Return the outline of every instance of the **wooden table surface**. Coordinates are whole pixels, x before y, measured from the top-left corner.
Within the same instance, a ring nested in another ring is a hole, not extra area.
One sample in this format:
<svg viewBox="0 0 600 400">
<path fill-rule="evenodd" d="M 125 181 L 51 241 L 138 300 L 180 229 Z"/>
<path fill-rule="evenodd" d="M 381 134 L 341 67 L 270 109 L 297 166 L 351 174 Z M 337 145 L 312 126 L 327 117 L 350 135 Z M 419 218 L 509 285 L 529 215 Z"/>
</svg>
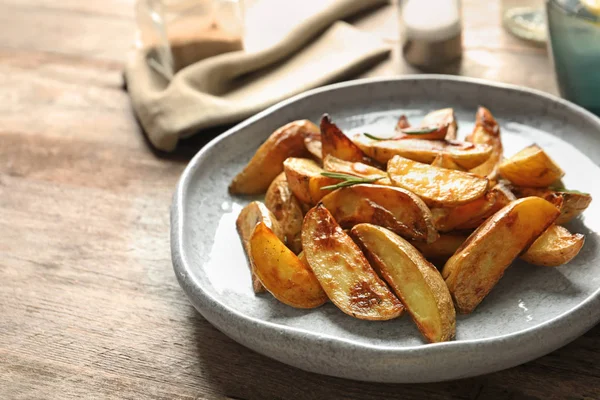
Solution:
<svg viewBox="0 0 600 400">
<path fill-rule="evenodd" d="M 140 131 L 123 88 L 122 66 L 134 32 L 133 0 L 107 0 L 100 2 L 72 0 L 4 0 L 0 5 L 0 399 L 192 399 L 215 398 L 256 399 L 336 398 L 463 399 L 600 399 L 600 325 L 558 351 L 524 365 L 501 372 L 465 380 L 433 384 L 389 385 L 348 381 L 300 371 L 243 348 L 212 327 L 191 307 L 173 275 L 169 247 L 169 209 L 173 189 L 188 160 L 210 137 L 200 137 L 184 142 L 175 154 L 165 155 L 153 153 Z M 546 52 L 507 35 L 500 27 L 498 2 L 464 1 L 465 55 L 458 73 L 556 92 L 556 88 Z M 392 43 L 398 42 L 394 7 L 386 7 L 350 21 Z M 364 76 L 391 75 L 413 71 L 396 52 L 387 61 L 366 72 Z"/>
</svg>

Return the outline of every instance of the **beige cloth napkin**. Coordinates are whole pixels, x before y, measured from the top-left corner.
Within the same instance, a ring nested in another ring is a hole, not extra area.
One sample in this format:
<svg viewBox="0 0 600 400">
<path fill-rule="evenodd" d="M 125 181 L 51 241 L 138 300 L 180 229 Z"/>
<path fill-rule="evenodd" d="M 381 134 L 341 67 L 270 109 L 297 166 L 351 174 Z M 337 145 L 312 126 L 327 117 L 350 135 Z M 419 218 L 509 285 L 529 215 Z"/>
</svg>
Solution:
<svg viewBox="0 0 600 400">
<path fill-rule="evenodd" d="M 378 38 L 359 31 L 348 24 L 338 20 L 387 2 L 387 0 L 343 0 L 285 1 L 279 0 L 268 3 L 269 13 L 261 13 L 263 24 L 248 25 L 246 50 L 222 54 L 199 61 L 179 71 L 170 82 L 147 65 L 142 49 L 132 52 L 126 65 L 125 76 L 133 107 L 152 144 L 160 150 L 173 151 L 179 138 L 190 136 L 206 128 L 236 122 L 291 96 L 346 76 L 385 55 L 390 49 Z M 259 48 L 253 47 L 252 29 L 262 29 L 261 36 L 273 39 Z"/>
</svg>

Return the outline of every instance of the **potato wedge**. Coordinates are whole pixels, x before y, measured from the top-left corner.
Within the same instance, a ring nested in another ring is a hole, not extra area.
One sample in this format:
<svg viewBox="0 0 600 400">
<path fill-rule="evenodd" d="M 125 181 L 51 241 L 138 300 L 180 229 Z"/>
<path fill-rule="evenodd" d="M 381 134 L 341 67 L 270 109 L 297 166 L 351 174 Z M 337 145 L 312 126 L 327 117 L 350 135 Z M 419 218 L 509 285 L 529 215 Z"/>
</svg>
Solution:
<svg viewBox="0 0 600 400">
<path fill-rule="evenodd" d="M 294 253 L 298 254 L 302 250 L 301 239 L 301 231 L 304 214 L 300 203 L 290 190 L 285 173 L 283 172 L 275 178 L 269 187 L 265 196 L 265 205 L 273 214 L 280 226 L 284 237 L 284 242 Z"/>
<path fill-rule="evenodd" d="M 421 197 L 424 201 L 430 205 L 440 204 L 448 206 L 455 206 L 468 203 L 477 199 L 485 194 L 488 184 L 488 180 L 466 172 L 457 171 L 440 168 L 410 160 L 400 156 L 396 156 L 388 162 L 388 175 L 393 185 L 409 190 Z"/>
<path fill-rule="evenodd" d="M 318 205 L 309 211 L 305 217 L 302 233 L 303 250 L 308 263 L 319 281 L 323 289 L 334 304 L 345 313 L 354 317 L 367 320 L 387 320 L 395 318 L 401 315 L 403 311 L 403 306 L 374 271 L 359 248 L 348 235 L 342 229 L 323 205 Z"/>
<path fill-rule="evenodd" d="M 578 216 L 582 214 L 592 201 L 592 198 L 590 194 L 573 191 L 559 191 L 543 188 L 534 188 L 514 186 L 510 189 L 519 197 L 537 196 L 552 202 L 554 198 L 558 197 L 562 198 L 562 202 L 559 207 L 561 214 L 555 223 L 558 225 L 562 225 L 567 223 Z"/>
<path fill-rule="evenodd" d="M 410 138 L 397 140 L 377 140 L 371 139 L 362 134 L 356 134 L 352 139 L 357 146 L 368 156 L 383 164 L 387 163 L 391 158 L 397 155 L 419 162 L 430 164 L 439 153 L 447 153 L 461 168 L 470 169 L 475 167 L 488 159 L 492 151 L 492 146 L 444 140 L 423 140 Z"/>
<path fill-rule="evenodd" d="M 290 123 L 276 130 L 259 148 L 246 166 L 232 181 L 229 187 L 230 194 L 260 194 L 266 192 L 273 179 L 283 171 L 283 163 L 286 158 L 291 157 L 300 157 L 308 155 L 304 143 L 304 137 L 311 133 L 319 132 L 319 128 L 313 123 L 307 120 L 298 120 Z"/>
<path fill-rule="evenodd" d="M 579 252 L 583 246 L 585 239 L 583 235 L 570 233 L 566 228 L 553 224 L 534 242 L 520 258 L 529 263 L 540 266 L 555 267 L 565 264 L 572 260 Z"/>
<path fill-rule="evenodd" d="M 431 211 L 419 197 L 406 190 L 391 186 L 382 186 L 370 184 L 359 184 L 338 189 L 322 198 L 321 202 L 333 216 L 336 221 L 344 228 L 349 228 L 357 224 L 366 222 L 385 227 L 406 238 L 431 242 L 436 240 L 438 235 L 433 225 Z"/>
<path fill-rule="evenodd" d="M 427 261 L 420 252 L 404 239 L 387 229 L 370 224 L 358 224 L 352 228 L 351 233 L 365 253 L 372 266 L 384 279 L 398 297 L 410 315 L 425 338 L 430 342 L 439 342 L 451 340 L 455 335 L 456 316 L 453 302 L 447 287 L 437 268 Z"/>
<path fill-rule="evenodd" d="M 253 262 L 255 266 L 255 273 L 268 291 L 279 301 L 296 308 L 315 308 L 327 302 L 327 297 L 310 267 L 296 256 L 263 222 L 259 222 L 250 238 L 250 249 Z"/>
<path fill-rule="evenodd" d="M 359 162 L 345 161 L 331 155 L 327 155 L 323 161 L 323 167 L 326 171 L 343 173 L 359 177 L 371 178 L 380 177 L 387 177 L 387 173 L 381 169 Z"/>
<path fill-rule="evenodd" d="M 431 163 L 430 165 L 435 166 L 441 168 L 449 169 L 453 170 L 464 171 L 464 169 L 454 162 L 454 161 L 448 154 L 444 153 L 439 153 Z"/>
<path fill-rule="evenodd" d="M 293 194 L 303 203 L 313 206 L 325 195 L 331 191 L 322 189 L 322 187 L 335 184 L 342 180 L 326 177 L 320 174 L 325 171 L 312 160 L 300 158 L 287 158 L 284 163 L 284 169 L 289 187 Z"/>
<path fill-rule="evenodd" d="M 372 164 L 373 161 L 366 156 L 361 149 L 332 122 L 329 116 L 326 114 L 322 116 L 320 124 L 322 147 L 322 158 L 324 159 L 328 154 L 342 160 L 354 162 L 361 162 L 367 164 Z"/>
<path fill-rule="evenodd" d="M 487 108 L 483 107 L 479 107 L 476 116 L 476 124 L 472 133 L 467 136 L 466 140 L 476 144 L 486 144 L 492 146 L 492 152 L 489 158 L 484 162 L 478 166 L 469 171 L 481 176 L 490 178 L 494 177 L 497 173 L 498 166 L 502 159 L 503 155 L 503 148 L 500 133 L 500 129 L 499 125 Z"/>
<path fill-rule="evenodd" d="M 418 136 L 419 139 L 441 139 L 454 140 L 456 137 L 458 127 L 453 108 L 445 108 L 428 113 L 421 122 L 420 127 L 438 127 L 437 131 L 427 134 Z"/>
<path fill-rule="evenodd" d="M 316 132 L 311 131 L 306 134 L 304 138 L 304 142 L 306 149 L 311 155 L 313 159 L 319 162 L 322 162 L 322 144 L 320 131 Z"/>
<path fill-rule="evenodd" d="M 558 208 L 545 200 L 538 197 L 528 197 L 514 201 L 491 217 L 474 232 L 469 237 L 450 259 L 444 265 L 442 273 L 459 312 L 464 313 L 471 313 L 483 299 L 492 289 L 502 276 L 505 270 L 520 253 L 529 246 L 552 224 L 559 214 Z"/>
<path fill-rule="evenodd" d="M 500 174 L 515 185 L 533 187 L 547 187 L 559 179 L 564 175 L 564 171 L 537 145 L 535 144 L 525 148 L 516 154 L 500 163 L 499 168 Z"/>
<path fill-rule="evenodd" d="M 406 115 L 405 116 L 404 114 L 399 117 L 395 127 L 396 132 L 397 131 L 408 128 L 411 126 Z"/>
<path fill-rule="evenodd" d="M 245 206 L 241 211 L 236 221 L 236 227 L 248 259 L 249 265 L 252 275 L 252 285 L 255 293 L 261 293 L 266 291 L 255 273 L 255 267 L 252 261 L 250 249 L 250 238 L 257 224 L 261 222 L 271 229 L 278 238 L 284 240 L 284 234 L 275 217 L 264 204 L 258 201 L 254 201 Z"/>
<path fill-rule="evenodd" d="M 411 242 L 423 255 L 426 259 L 435 259 L 437 260 L 442 259 L 446 260 L 453 255 L 462 244 L 467 239 L 468 235 L 457 233 L 446 233 L 440 234 L 439 238 L 435 241 L 431 243 L 417 241 Z"/>
</svg>

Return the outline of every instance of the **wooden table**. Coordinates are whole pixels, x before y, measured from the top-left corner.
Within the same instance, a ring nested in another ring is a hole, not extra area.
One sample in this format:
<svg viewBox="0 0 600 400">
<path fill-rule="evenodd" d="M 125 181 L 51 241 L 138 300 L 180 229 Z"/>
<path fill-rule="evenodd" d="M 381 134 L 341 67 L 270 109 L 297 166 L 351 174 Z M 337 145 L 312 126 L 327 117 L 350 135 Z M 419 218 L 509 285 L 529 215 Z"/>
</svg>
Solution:
<svg viewBox="0 0 600 400">
<path fill-rule="evenodd" d="M 106 0 L 102 2 L 72 0 L 4 0 L 0 6 L 0 309 L 0 399 L 196 399 L 222 397 L 239 399 L 296 398 L 503 399 L 544 398 L 599 399 L 600 391 L 600 325 L 566 347 L 530 363 L 495 374 L 454 382 L 412 385 L 386 385 L 347 381 L 304 372 L 271 360 L 237 344 L 208 324 L 190 305 L 173 275 L 169 249 L 169 208 L 176 181 L 191 156 L 209 139 L 203 136 L 183 143 L 175 154 L 157 154 L 150 149 L 135 120 L 122 81 L 122 64 L 134 31 L 133 0 Z M 465 24 L 465 56 L 459 73 L 556 92 L 546 52 L 508 36 L 500 27 L 498 2 L 463 1 Z M 350 22 L 397 43 L 395 10 L 388 6 Z M 397 74 L 412 71 L 395 51 L 391 59 L 367 72 L 365 76 Z"/>
</svg>

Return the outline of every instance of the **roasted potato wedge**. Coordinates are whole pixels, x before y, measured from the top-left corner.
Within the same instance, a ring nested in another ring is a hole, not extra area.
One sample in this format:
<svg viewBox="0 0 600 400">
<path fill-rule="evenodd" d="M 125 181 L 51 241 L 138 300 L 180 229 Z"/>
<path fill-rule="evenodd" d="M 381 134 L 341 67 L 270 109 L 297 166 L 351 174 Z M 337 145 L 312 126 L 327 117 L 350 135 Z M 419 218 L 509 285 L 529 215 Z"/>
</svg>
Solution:
<svg viewBox="0 0 600 400">
<path fill-rule="evenodd" d="M 529 263 L 540 266 L 555 267 L 565 264 L 572 260 L 580 251 L 584 244 L 585 239 L 583 235 L 570 233 L 567 229 L 561 226 L 553 224 L 534 242 L 520 258 Z"/>
<path fill-rule="evenodd" d="M 446 233 L 440 234 L 439 238 L 435 241 L 431 243 L 416 241 L 410 242 L 428 259 L 433 259 L 438 260 L 442 259 L 446 260 L 453 255 L 462 244 L 467 239 L 468 235 L 457 233 Z"/>
<path fill-rule="evenodd" d="M 258 194 L 265 193 L 273 179 L 283 171 L 283 161 L 289 157 L 302 157 L 307 155 L 307 151 L 304 144 L 304 139 L 306 135 L 319 132 L 319 128 L 313 123 L 307 120 L 298 120 L 290 123 L 276 130 L 259 148 L 244 169 L 234 178 L 229 187 L 230 194 Z"/>
<path fill-rule="evenodd" d="M 349 228 L 357 224 L 366 222 L 385 227 L 406 238 L 431 242 L 436 240 L 438 235 L 433 225 L 431 211 L 418 196 L 406 190 L 391 186 L 383 186 L 368 184 L 359 184 L 338 189 L 322 198 L 321 202 L 333 216 L 336 221 L 344 228 Z"/>
<path fill-rule="evenodd" d="M 382 177 L 386 178 L 388 173 L 378 168 L 359 162 L 344 161 L 328 154 L 323 161 L 323 167 L 326 171 L 342 173 L 359 177 L 370 178 Z"/>
<path fill-rule="evenodd" d="M 483 196 L 469 203 L 454 207 L 437 207 L 432 209 L 434 224 L 437 230 L 441 232 L 447 232 L 455 230 L 466 230 L 476 228 L 481 225 L 486 219 L 517 198 L 502 184 L 497 184 Z"/>
<path fill-rule="evenodd" d="M 419 162 L 430 164 L 439 153 L 446 153 L 460 166 L 465 169 L 471 169 L 482 163 L 489 158 L 492 151 L 492 146 L 443 140 L 423 140 L 410 138 L 395 140 L 377 140 L 371 139 L 362 134 L 356 134 L 352 139 L 357 146 L 368 156 L 383 164 L 387 163 L 391 158 L 397 155 Z"/>
<path fill-rule="evenodd" d="M 458 311 L 462 313 L 471 313 L 483 299 L 492 289 L 502 276 L 505 270 L 519 254 L 528 247 L 555 221 L 559 214 L 558 208 L 545 200 L 538 197 L 529 197 L 514 201 L 491 217 L 474 232 L 469 237 L 450 259 L 446 263 L 442 272 Z"/>
<path fill-rule="evenodd" d="M 306 149 L 310 154 L 314 160 L 318 162 L 322 162 L 322 147 L 321 136 L 320 132 L 313 132 L 311 131 L 306 134 L 304 138 L 304 142 Z"/>
<path fill-rule="evenodd" d="M 466 172 L 457 171 L 440 168 L 410 160 L 400 156 L 396 156 L 388 162 L 388 175 L 393 185 L 409 190 L 421 197 L 429 205 L 439 204 L 449 206 L 455 206 L 468 203 L 477 199 L 485 194 L 488 186 L 488 180 Z"/>
<path fill-rule="evenodd" d="M 280 226 L 284 237 L 284 242 L 294 253 L 298 254 L 302 250 L 301 239 L 301 231 L 304 214 L 300 203 L 294 195 L 289 187 L 285 173 L 283 172 L 275 178 L 269 187 L 265 196 L 265 205 L 273 214 Z"/>
<path fill-rule="evenodd" d="M 592 201 L 592 198 L 590 194 L 573 191 L 559 191 L 543 188 L 535 188 L 514 186 L 510 189 L 520 198 L 523 197 L 534 196 L 541 197 L 549 201 L 554 202 L 556 197 L 563 198 L 559 208 L 561 213 L 555 223 L 558 225 L 562 225 L 567 223 L 578 216 L 582 214 Z"/>
<path fill-rule="evenodd" d="M 264 204 L 258 201 L 254 201 L 245 206 L 240 213 L 236 221 L 236 227 L 248 259 L 249 265 L 252 275 L 252 285 L 255 293 L 260 293 L 266 291 L 255 273 L 255 267 L 252 261 L 250 249 L 250 238 L 254 230 L 258 223 L 262 222 L 273 231 L 277 238 L 284 240 L 284 234 L 275 217 Z"/>
<path fill-rule="evenodd" d="M 476 116 L 476 124 L 472 133 L 467 136 L 466 140 L 473 143 L 490 145 L 492 148 L 492 152 L 489 158 L 481 164 L 470 170 L 471 172 L 484 177 L 492 178 L 496 176 L 499 164 L 503 156 L 503 147 L 500 134 L 500 129 L 499 125 L 487 108 L 483 107 L 479 107 Z"/>
<path fill-rule="evenodd" d="M 322 147 L 322 158 L 324 159 L 328 154 L 342 160 L 354 162 L 359 162 L 372 165 L 373 161 L 363 153 L 363 151 L 332 122 L 329 116 L 326 114 L 322 116 L 320 124 Z"/>
<path fill-rule="evenodd" d="M 334 185 L 342 180 L 326 177 L 320 174 L 325 171 L 312 160 L 300 158 L 287 158 L 284 163 L 284 169 L 289 188 L 296 197 L 302 202 L 309 205 L 314 205 L 325 195 L 330 191 L 321 189 L 325 186 Z"/>
<path fill-rule="evenodd" d="M 428 113 L 421 122 L 421 127 L 437 127 L 437 131 L 431 133 L 417 136 L 420 139 L 441 139 L 454 140 L 456 137 L 458 127 L 453 108 L 445 108 Z"/>
<path fill-rule="evenodd" d="M 519 186 L 536 187 L 547 187 L 559 179 L 564 175 L 564 171 L 537 145 L 535 144 L 525 148 L 516 154 L 500 163 L 499 168 L 500 174 L 514 184 Z"/>
<path fill-rule="evenodd" d="M 403 311 L 403 306 L 374 271 L 359 248 L 348 235 L 342 229 L 323 205 L 318 205 L 309 211 L 305 217 L 302 233 L 303 250 L 308 263 L 315 274 L 325 292 L 334 304 L 345 313 L 354 317 L 367 320 L 388 320 L 400 316 Z"/>
<path fill-rule="evenodd" d="M 453 170 L 464 171 L 464 169 L 462 168 L 457 164 L 455 162 L 448 154 L 444 153 L 439 153 L 431 163 L 432 166 L 435 166 L 441 168 L 449 169 Z"/>
<path fill-rule="evenodd" d="M 296 256 L 263 222 L 259 222 L 250 238 L 250 251 L 255 268 L 255 272 L 266 289 L 279 301 L 296 308 L 315 308 L 327 302 L 327 297 L 310 267 Z"/>
<path fill-rule="evenodd" d="M 389 285 L 412 317 L 418 328 L 429 342 L 440 342 L 454 339 L 456 318 L 453 302 L 445 282 L 437 269 L 424 258 L 422 254 L 403 238 L 384 228 L 370 224 L 358 224 L 352 228 L 351 233 L 364 251 L 373 268 L 380 274 Z"/>
</svg>

